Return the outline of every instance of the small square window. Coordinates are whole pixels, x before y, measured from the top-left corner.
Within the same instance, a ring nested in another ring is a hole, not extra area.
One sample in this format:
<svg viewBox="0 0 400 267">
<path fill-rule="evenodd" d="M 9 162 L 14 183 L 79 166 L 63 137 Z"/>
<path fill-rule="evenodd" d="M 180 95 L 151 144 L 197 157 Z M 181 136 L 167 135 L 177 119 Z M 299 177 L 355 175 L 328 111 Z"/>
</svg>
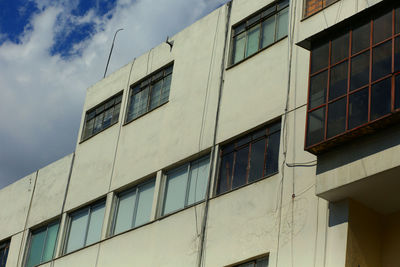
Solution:
<svg viewBox="0 0 400 267">
<path fill-rule="evenodd" d="M 312 15 L 323 9 L 332 4 L 340 0 L 305 0 L 304 9 L 304 17 L 307 17 Z"/>
<path fill-rule="evenodd" d="M 64 253 L 68 253 L 100 241 L 104 217 L 105 207 L 105 200 L 95 204 L 84 208 L 70 214 L 69 217 L 69 224 Z"/>
<path fill-rule="evenodd" d="M 6 267 L 7 259 L 10 245 L 10 241 L 6 241 L 1 243 L 0 244 L 0 267 Z"/>
<path fill-rule="evenodd" d="M 48 261 L 52 260 L 54 256 L 57 239 L 59 228 L 59 221 L 56 221 L 38 229 L 31 231 L 30 239 L 29 243 L 28 252 L 26 257 L 25 266 L 28 267 L 32 267 Z"/>
</svg>

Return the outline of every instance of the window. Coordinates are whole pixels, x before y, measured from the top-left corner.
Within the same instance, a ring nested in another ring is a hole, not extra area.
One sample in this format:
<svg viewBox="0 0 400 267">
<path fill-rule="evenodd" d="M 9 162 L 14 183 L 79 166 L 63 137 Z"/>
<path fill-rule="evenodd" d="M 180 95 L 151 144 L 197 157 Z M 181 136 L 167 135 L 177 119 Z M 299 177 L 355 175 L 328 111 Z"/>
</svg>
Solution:
<svg viewBox="0 0 400 267">
<path fill-rule="evenodd" d="M 241 61 L 266 47 L 267 47 L 287 36 L 288 32 L 288 10 L 289 0 L 282 0 L 268 6 L 250 17 L 244 21 L 234 26 L 232 30 L 232 46 L 230 64 L 232 65 Z"/>
<path fill-rule="evenodd" d="M 122 93 L 120 93 L 114 96 L 103 103 L 90 110 L 86 113 L 84 125 L 83 129 L 82 140 L 85 140 L 118 122 L 122 97 Z"/>
<path fill-rule="evenodd" d="M 152 208 L 154 191 L 155 183 L 155 179 L 151 179 L 151 181 L 144 183 L 124 192 L 118 194 L 116 210 L 113 229 L 113 233 L 117 234 L 141 225 L 146 223 L 150 221 L 151 212 Z"/>
<path fill-rule="evenodd" d="M 132 86 L 131 86 L 128 106 L 128 110 L 126 120 L 128 122 L 152 110 L 168 101 L 171 82 L 173 68 L 173 64 L 171 64 L 166 67 L 158 71 Z"/>
<path fill-rule="evenodd" d="M 101 236 L 105 207 L 105 201 L 103 201 L 82 209 L 70 214 L 69 219 L 70 219 L 67 237 L 67 242 L 65 248 L 65 253 L 68 253 L 83 247 L 97 242 L 100 240 Z"/>
<path fill-rule="evenodd" d="M 304 17 L 307 17 L 321 10 L 335 2 L 339 1 L 337 0 L 305 0 L 305 4 Z"/>
<path fill-rule="evenodd" d="M 57 221 L 45 226 L 31 232 L 29 244 L 28 251 L 25 264 L 26 267 L 32 267 L 53 259 L 55 250 L 59 227 L 59 222 Z"/>
<path fill-rule="evenodd" d="M 249 261 L 246 262 L 241 264 L 235 265 L 232 267 L 268 267 L 269 265 L 269 257 L 267 256 L 260 258 Z"/>
<path fill-rule="evenodd" d="M 180 166 L 167 172 L 166 175 L 166 184 L 162 215 L 170 213 L 201 201 L 205 198 L 206 189 L 209 175 L 209 164 L 210 159 L 209 155 L 202 158 Z"/>
<path fill-rule="evenodd" d="M 10 242 L 11 241 L 7 241 L 0 243 L 0 267 L 6 267 L 6 264 L 9 250 Z"/>
<path fill-rule="evenodd" d="M 377 14 L 371 19 L 361 24 L 355 24 L 351 29 L 318 44 L 313 46 L 311 50 L 310 84 L 309 91 L 306 140 L 306 150 L 316 153 L 328 145 L 326 141 L 335 140 L 344 134 L 386 117 L 395 112 L 400 108 L 398 100 L 400 96 L 399 92 L 400 64 L 400 8 L 390 10 L 383 14 Z"/>
<path fill-rule="evenodd" d="M 278 172 L 278 165 L 280 138 L 280 122 L 251 133 L 228 144 L 222 147 L 220 154 L 220 161 L 219 176 L 217 184 L 217 195 L 255 181 Z"/>
</svg>

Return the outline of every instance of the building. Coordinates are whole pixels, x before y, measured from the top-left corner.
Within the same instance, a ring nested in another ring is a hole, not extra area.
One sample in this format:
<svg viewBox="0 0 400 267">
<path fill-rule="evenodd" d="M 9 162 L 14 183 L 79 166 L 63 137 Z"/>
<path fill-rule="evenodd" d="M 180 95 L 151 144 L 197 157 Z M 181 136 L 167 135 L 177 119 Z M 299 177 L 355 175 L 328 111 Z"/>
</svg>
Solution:
<svg viewBox="0 0 400 267">
<path fill-rule="evenodd" d="M 75 266 L 98 267 L 121 266 L 216 266 L 378 267 L 400 266 L 397 253 L 400 247 L 400 197 L 398 193 L 400 170 L 400 129 L 398 124 L 400 103 L 400 3 L 387 0 L 280 0 L 233 0 L 172 37 L 173 45 L 161 44 L 88 89 L 75 152 L 0 190 L 0 202 L 5 204 L 0 211 L 0 266 Z"/>
</svg>

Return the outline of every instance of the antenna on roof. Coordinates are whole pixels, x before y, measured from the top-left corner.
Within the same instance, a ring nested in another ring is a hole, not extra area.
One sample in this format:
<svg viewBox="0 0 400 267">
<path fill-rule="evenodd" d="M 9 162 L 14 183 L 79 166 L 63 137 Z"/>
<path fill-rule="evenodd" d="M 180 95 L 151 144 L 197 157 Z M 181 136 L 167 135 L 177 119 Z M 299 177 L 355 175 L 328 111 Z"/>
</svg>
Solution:
<svg viewBox="0 0 400 267">
<path fill-rule="evenodd" d="M 170 51 L 172 51 L 172 49 L 174 42 L 173 40 L 169 41 L 169 36 L 167 36 L 165 43 L 169 45 L 170 47 Z"/>
<path fill-rule="evenodd" d="M 112 44 L 109 55 L 106 66 L 103 78 L 105 78 L 107 71 L 109 63 L 112 53 L 116 36 L 119 31 L 124 30 L 121 28 L 119 29 L 115 32 Z"/>
</svg>

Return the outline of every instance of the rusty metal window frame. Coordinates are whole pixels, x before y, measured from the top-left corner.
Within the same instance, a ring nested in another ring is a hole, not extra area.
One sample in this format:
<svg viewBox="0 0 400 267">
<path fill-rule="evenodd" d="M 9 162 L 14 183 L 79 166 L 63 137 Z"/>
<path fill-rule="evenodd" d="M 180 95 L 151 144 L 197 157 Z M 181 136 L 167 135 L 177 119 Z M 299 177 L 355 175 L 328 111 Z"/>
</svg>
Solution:
<svg viewBox="0 0 400 267">
<path fill-rule="evenodd" d="M 123 92 L 120 92 L 115 95 L 104 101 L 100 104 L 92 108 L 86 112 L 81 138 L 81 142 L 82 142 L 110 127 L 117 123 L 119 119 L 122 97 Z M 96 124 L 97 120 L 101 120 L 99 125 L 100 127 L 96 129 Z M 105 117 L 105 113 L 111 115 L 111 117 Z"/>
<path fill-rule="evenodd" d="M 240 137 L 222 146 L 219 155 L 219 168 L 218 176 L 216 180 L 215 194 L 220 195 L 251 183 L 256 182 L 264 178 L 278 173 L 279 151 L 281 127 L 281 122 L 279 121 Z M 252 145 L 265 139 L 263 159 L 263 168 L 261 177 L 257 177 L 253 180 L 249 181 L 250 176 L 252 152 Z M 236 164 L 237 160 L 237 153 L 241 150 L 245 149 L 248 148 L 245 183 L 235 187 L 233 186 L 234 182 Z M 272 171 L 268 172 L 267 165 L 271 163 L 267 160 L 269 156 L 268 150 L 271 146 L 270 139 L 273 134 L 278 134 L 278 143 L 274 144 L 278 148 L 278 152 L 272 155 L 276 165 Z M 223 163 L 224 158 L 230 155 L 233 155 L 232 166 L 225 166 L 226 178 L 225 176 L 226 189 L 221 188 L 222 179 L 224 179 L 223 174 Z"/>
<path fill-rule="evenodd" d="M 0 243 L 0 267 L 4 267 L 6 266 L 7 260 L 10 244 L 10 240 L 8 240 Z"/>
<path fill-rule="evenodd" d="M 379 121 L 383 121 L 395 113 L 400 111 L 399 107 L 394 106 L 397 95 L 395 93 L 395 82 L 397 77 L 400 77 L 400 70 L 395 69 L 396 54 L 395 49 L 396 40 L 400 40 L 400 25 L 396 25 L 396 15 L 400 17 L 400 6 L 395 6 L 375 15 L 361 24 L 352 27 L 342 32 L 341 36 L 349 33 L 348 53 L 346 57 L 334 63 L 331 62 L 332 50 L 332 41 L 339 36 L 336 36 L 324 42 L 320 43 L 311 50 L 310 56 L 309 73 L 308 96 L 305 141 L 305 150 L 317 154 L 326 149 L 324 147 L 330 147 L 332 143 L 340 138 L 344 139 L 352 133 L 365 129 L 366 132 L 371 132 L 370 126 Z M 383 116 L 376 118 L 371 118 L 371 103 L 373 100 L 371 91 L 373 86 L 385 80 L 390 79 L 391 88 L 390 89 L 390 112 Z M 353 128 L 349 129 L 349 97 L 363 90 L 368 90 L 368 121 Z M 391 42 L 391 72 L 375 80 L 372 80 L 373 64 L 373 52 L 375 48 Z M 327 138 L 329 109 L 329 105 L 343 99 L 346 101 L 345 125 L 345 131 Z M 351 65 L 353 59 L 365 53 L 369 53 L 369 68 L 368 72 L 369 78 L 368 83 L 358 88 L 351 90 L 350 86 L 351 78 Z M 333 99 L 329 99 L 331 69 L 347 61 L 347 72 L 346 93 Z M 325 90 L 324 103 L 314 107 L 310 107 L 311 87 L 311 79 L 319 74 L 327 71 L 327 82 Z M 323 122 L 323 139 L 314 143 L 308 143 L 309 129 L 309 118 L 311 113 L 318 110 L 323 110 L 324 115 Z M 383 16 L 391 13 L 391 35 L 385 39 L 375 43 L 373 39 L 374 33 L 374 21 Z M 352 52 L 353 31 L 359 27 L 367 25 L 369 23 L 370 30 L 369 43 L 368 47 L 354 53 Z M 312 56 L 314 48 L 329 44 L 328 62 L 328 66 L 312 72 Z M 396 59 L 400 62 L 400 58 Z"/>
<path fill-rule="evenodd" d="M 303 17 L 305 19 L 312 16 L 317 13 L 330 6 L 339 1 L 341 0 L 319 0 L 321 3 L 321 7 L 313 12 L 312 13 L 308 13 L 307 8 L 307 3 L 313 0 L 304 0 Z"/>
</svg>

